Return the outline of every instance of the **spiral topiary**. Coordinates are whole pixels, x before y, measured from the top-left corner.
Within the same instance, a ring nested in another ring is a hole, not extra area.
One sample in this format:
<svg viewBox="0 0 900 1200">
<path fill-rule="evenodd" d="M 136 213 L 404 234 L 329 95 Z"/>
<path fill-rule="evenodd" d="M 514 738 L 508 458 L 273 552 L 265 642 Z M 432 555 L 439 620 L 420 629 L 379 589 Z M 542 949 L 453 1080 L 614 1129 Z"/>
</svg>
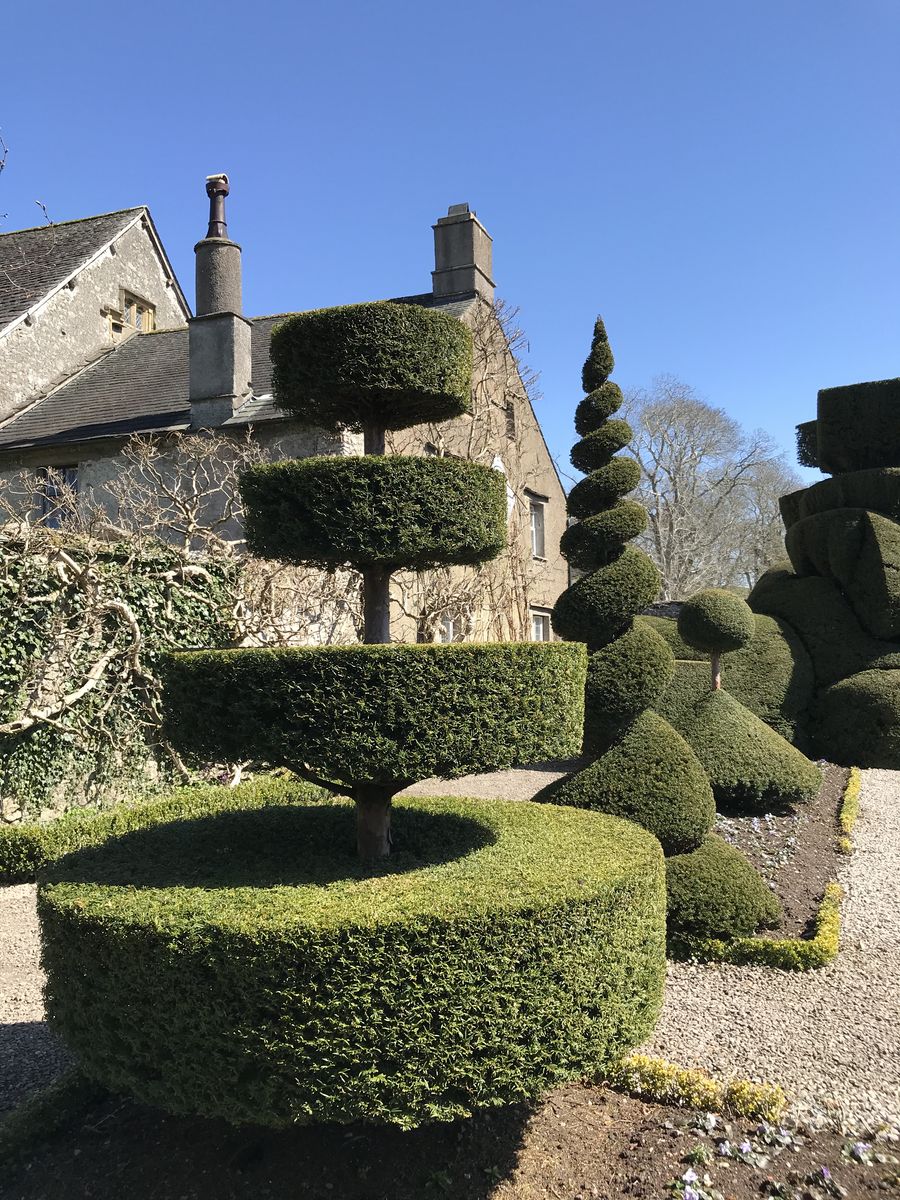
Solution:
<svg viewBox="0 0 900 1200">
<path fill-rule="evenodd" d="M 567 778 L 551 792 L 553 801 L 627 817 L 657 835 L 666 853 L 680 853 L 698 848 L 713 823 L 714 804 L 709 782 L 690 746 L 667 721 L 650 710 L 670 682 L 675 662 L 669 646 L 651 626 L 636 624 L 633 618 L 655 598 L 660 580 L 656 567 L 645 553 L 628 542 L 645 531 L 647 519 L 643 505 L 623 497 L 638 485 L 641 469 L 632 458 L 615 456 L 633 437 L 627 422 L 613 418 L 623 400 L 621 390 L 607 378 L 615 365 L 603 321 L 598 318 L 582 378 L 587 395 L 578 405 L 574 424 L 581 438 L 572 451 L 573 464 L 591 473 L 572 489 L 567 509 L 572 520 L 561 541 L 561 552 L 583 575 L 560 596 L 553 613 L 554 628 L 563 638 L 586 641 L 590 654 L 586 690 L 585 751 L 597 757 L 587 768 Z"/>
</svg>

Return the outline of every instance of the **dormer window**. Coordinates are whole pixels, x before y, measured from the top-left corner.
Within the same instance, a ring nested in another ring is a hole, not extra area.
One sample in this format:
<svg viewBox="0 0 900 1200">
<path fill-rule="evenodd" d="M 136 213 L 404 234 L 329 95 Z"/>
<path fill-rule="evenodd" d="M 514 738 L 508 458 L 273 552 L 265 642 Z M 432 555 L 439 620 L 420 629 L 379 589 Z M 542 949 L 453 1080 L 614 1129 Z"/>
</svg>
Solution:
<svg viewBox="0 0 900 1200">
<path fill-rule="evenodd" d="M 124 291 L 122 303 L 122 313 L 123 325 L 140 332 L 149 332 L 154 329 L 155 321 L 155 307 L 137 296 Z"/>
</svg>

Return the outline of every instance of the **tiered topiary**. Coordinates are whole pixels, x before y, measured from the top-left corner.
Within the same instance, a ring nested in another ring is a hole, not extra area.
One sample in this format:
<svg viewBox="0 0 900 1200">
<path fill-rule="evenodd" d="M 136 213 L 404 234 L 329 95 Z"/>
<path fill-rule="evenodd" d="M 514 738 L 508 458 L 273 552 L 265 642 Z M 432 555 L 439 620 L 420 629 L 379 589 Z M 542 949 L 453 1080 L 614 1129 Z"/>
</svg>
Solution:
<svg viewBox="0 0 900 1200">
<path fill-rule="evenodd" d="M 237 812 L 137 832 L 59 863 L 40 892 L 49 1015 L 92 1077 L 169 1109 L 279 1126 L 316 1120 L 392 1122 L 408 1127 L 535 1095 L 557 1081 L 595 1074 L 648 1034 L 660 1005 L 664 970 L 664 867 L 658 844 L 644 831 L 608 817 L 531 803 L 403 799 L 391 808 L 395 791 L 425 775 L 454 775 L 572 753 L 581 746 L 585 649 L 574 645 L 369 645 L 196 653 L 174 656 L 166 668 L 166 729 L 183 751 L 229 759 L 261 758 L 350 793 L 353 799 Z M 278 404 L 312 424 L 363 429 L 367 456 L 277 464 L 254 471 L 244 483 L 250 541 L 262 553 L 364 572 L 366 639 L 375 643 L 389 638 L 390 573 L 401 566 L 480 561 L 497 552 L 505 530 L 505 486 L 501 475 L 467 461 L 384 458 L 384 431 L 465 412 L 469 401 L 470 335 L 446 314 L 406 305 L 376 304 L 299 315 L 286 321 L 271 339 Z M 359 856 L 353 853 L 350 827 L 356 808 Z"/>
<path fill-rule="evenodd" d="M 752 641 L 756 628 L 752 611 L 742 599 L 722 589 L 706 589 L 683 604 L 678 619 L 678 635 L 688 645 L 711 656 L 711 684 L 701 697 L 687 697 L 680 707 L 662 701 L 661 708 L 687 740 L 709 775 L 717 805 L 739 811 L 762 811 L 808 801 L 815 796 L 821 784 L 821 773 L 814 763 L 722 688 L 722 656 L 746 648 Z"/>
<path fill-rule="evenodd" d="M 886 380 L 819 391 L 817 420 L 797 427 L 800 462 L 834 476 L 781 499 L 790 569 L 771 570 L 758 582 L 749 599 L 754 610 L 783 620 L 802 642 L 812 662 L 816 689 L 810 705 L 809 732 L 814 750 L 841 764 L 900 768 L 900 380 Z"/>
<path fill-rule="evenodd" d="M 552 800 L 622 816 L 645 826 L 659 838 L 667 855 L 696 848 L 713 823 L 714 806 L 709 784 L 696 757 L 674 728 L 650 709 L 671 680 L 675 661 L 665 641 L 650 627 L 633 618 L 655 598 L 660 582 L 656 568 L 645 552 L 626 544 L 646 528 L 646 511 L 638 502 L 622 498 L 638 484 L 641 473 L 635 459 L 615 456 L 633 437 L 627 422 L 612 418 L 622 403 L 622 392 L 608 377 L 613 368 L 613 358 L 603 322 L 598 318 L 581 382 L 588 395 L 578 405 L 574 421 L 581 439 L 572 450 L 572 463 L 590 474 L 569 493 L 568 511 L 575 520 L 562 536 L 561 549 L 573 568 L 584 573 L 559 599 L 553 613 L 553 627 L 563 638 L 586 641 L 590 654 L 585 701 L 585 749 L 596 760 L 553 790 Z"/>
</svg>

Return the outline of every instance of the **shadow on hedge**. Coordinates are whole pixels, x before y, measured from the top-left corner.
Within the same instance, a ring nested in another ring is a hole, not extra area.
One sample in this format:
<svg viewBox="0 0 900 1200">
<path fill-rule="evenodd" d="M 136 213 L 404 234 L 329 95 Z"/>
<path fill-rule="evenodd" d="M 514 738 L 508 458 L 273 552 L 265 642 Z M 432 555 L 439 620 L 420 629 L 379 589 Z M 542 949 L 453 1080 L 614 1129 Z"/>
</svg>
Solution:
<svg viewBox="0 0 900 1200">
<path fill-rule="evenodd" d="M 388 859 L 366 864 L 357 859 L 355 847 L 355 812 L 349 803 L 304 807 L 273 807 L 250 811 L 235 811 L 133 831 L 103 844 L 67 854 L 45 872 L 44 879 L 54 882 L 86 882 L 116 886 L 144 888 L 182 887 L 208 889 L 316 885 L 395 875 L 432 867 L 462 858 L 496 841 L 491 831 L 477 821 L 449 814 L 399 807 L 393 812 L 394 851 Z"/>
</svg>

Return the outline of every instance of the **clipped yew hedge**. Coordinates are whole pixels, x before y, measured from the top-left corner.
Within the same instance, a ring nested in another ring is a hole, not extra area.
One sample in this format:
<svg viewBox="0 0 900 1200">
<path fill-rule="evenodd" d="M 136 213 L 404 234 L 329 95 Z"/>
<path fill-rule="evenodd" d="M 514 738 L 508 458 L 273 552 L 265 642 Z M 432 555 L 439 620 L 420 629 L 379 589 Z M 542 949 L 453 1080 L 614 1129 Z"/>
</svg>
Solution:
<svg viewBox="0 0 900 1200">
<path fill-rule="evenodd" d="M 666 858 L 667 894 L 667 926 L 669 938 L 676 944 L 680 938 L 732 938 L 750 935 L 759 929 L 777 926 L 782 914 L 781 905 L 759 874 L 739 851 L 716 835 L 709 835 L 698 849 Z"/>
<path fill-rule="evenodd" d="M 641 476 L 641 467 L 635 459 L 624 456 L 618 456 L 574 485 L 567 498 L 567 510 L 570 516 L 580 520 L 587 518 L 605 508 L 638 486 Z"/>
<path fill-rule="evenodd" d="M 309 425 L 327 429 L 342 426 L 358 430 L 371 421 L 386 429 L 401 429 L 423 422 L 438 422 L 464 414 L 471 409 L 472 334 L 466 325 L 450 315 L 413 304 L 377 302 L 310 311 L 291 316 L 274 328 L 270 342 L 274 393 L 278 406 Z"/>
<path fill-rule="evenodd" d="M 548 797 L 553 803 L 571 805 L 625 818 L 642 826 L 658 837 L 666 855 L 693 849 L 701 842 L 712 826 L 715 815 L 714 799 L 706 774 L 692 749 L 670 724 L 650 709 L 646 709 L 611 747 L 587 767 L 563 780 Z"/>
<path fill-rule="evenodd" d="M 560 550 L 573 568 L 584 571 L 592 571 L 608 562 L 624 543 L 638 536 L 646 530 L 648 521 L 646 508 L 634 501 L 621 500 L 608 509 L 568 526 L 560 539 Z"/>
<path fill-rule="evenodd" d="M 234 810 L 253 809 L 271 805 L 313 803 L 324 799 L 328 793 L 303 781 L 263 778 L 242 783 L 233 788 L 214 785 L 181 788 L 158 798 L 134 805 L 122 804 L 108 810 L 73 809 L 47 823 L 26 822 L 0 827 L 0 885 L 32 880 L 41 868 L 69 853 L 139 829 Z"/>
<path fill-rule="evenodd" d="M 822 389 L 818 394 L 816 433 L 816 465 L 826 474 L 875 468 L 900 466 L 900 379 L 888 379 Z"/>
<path fill-rule="evenodd" d="M 644 710 L 653 705 L 664 692 L 672 679 L 675 664 L 668 646 L 655 630 L 638 619 L 619 637 L 589 657 L 585 693 L 585 721 L 584 744 L 585 753 L 596 755 L 604 753 L 619 733 Z"/>
<path fill-rule="evenodd" d="M 677 625 L 679 636 L 685 643 L 705 653 L 716 654 L 739 650 L 751 641 L 755 633 L 753 614 L 746 602 L 724 589 L 710 588 L 699 592 L 683 603 L 678 616 Z"/>
<path fill-rule="evenodd" d="M 816 711 L 816 738 L 829 760 L 845 766 L 861 766 L 896 770 L 900 764 L 900 669 L 873 669 L 852 675 L 831 685 L 820 694 Z"/>
<path fill-rule="evenodd" d="M 443 645 L 367 645 L 190 652 L 167 657 L 160 666 L 164 683 L 164 727 L 185 753 L 233 762 L 250 757 L 348 783 L 401 784 L 436 775 L 448 777 L 577 754 L 581 746 L 586 655 L 583 645 L 506 643 Z"/>
<path fill-rule="evenodd" d="M 439 563 L 477 564 L 495 557 L 507 543 L 506 479 L 501 472 L 470 461 L 448 458 L 419 458 L 407 456 L 329 457 L 282 461 L 253 468 L 242 476 L 240 487 L 246 510 L 245 527 L 249 549 L 266 558 L 331 567 L 349 564 L 361 568 L 375 564 L 421 570 Z"/>
<path fill-rule="evenodd" d="M 863 508 L 879 513 L 896 521 L 900 521 L 900 468 L 879 468 L 840 474 L 780 498 L 781 513 L 785 526 L 789 527 L 798 521 L 825 511 L 844 508 Z"/>
<path fill-rule="evenodd" d="M 664 865 L 656 839 L 631 824 L 587 812 L 525 802 L 415 799 L 396 802 L 397 853 L 372 868 L 341 848 L 353 817 L 350 804 L 271 808 L 147 829 L 66 858 L 52 868 L 39 887 L 49 1023 L 76 1052 L 88 1077 L 172 1112 L 280 1127 L 306 1122 L 384 1122 L 406 1127 L 469 1115 L 479 1108 L 528 1100 L 561 1081 L 599 1074 L 651 1032 L 661 1003 L 664 975 Z"/>
<path fill-rule="evenodd" d="M 570 456 L 571 463 L 576 469 L 585 473 L 596 471 L 608 464 L 612 457 L 629 444 L 633 437 L 633 430 L 626 421 L 614 418 L 606 421 L 599 427 L 584 437 L 573 446 Z"/>
<path fill-rule="evenodd" d="M 554 631 L 565 640 L 585 642 L 591 651 L 601 648 L 620 634 L 635 612 L 639 612 L 654 600 L 660 588 L 660 572 L 645 553 L 627 544 L 619 554 L 601 569 L 576 581 L 557 600 L 551 617 Z"/>
<path fill-rule="evenodd" d="M 597 429 L 620 408 L 623 402 L 623 395 L 620 387 L 608 379 L 592 391 L 580 401 L 576 408 L 574 422 L 576 431 L 582 438 Z"/>
</svg>

